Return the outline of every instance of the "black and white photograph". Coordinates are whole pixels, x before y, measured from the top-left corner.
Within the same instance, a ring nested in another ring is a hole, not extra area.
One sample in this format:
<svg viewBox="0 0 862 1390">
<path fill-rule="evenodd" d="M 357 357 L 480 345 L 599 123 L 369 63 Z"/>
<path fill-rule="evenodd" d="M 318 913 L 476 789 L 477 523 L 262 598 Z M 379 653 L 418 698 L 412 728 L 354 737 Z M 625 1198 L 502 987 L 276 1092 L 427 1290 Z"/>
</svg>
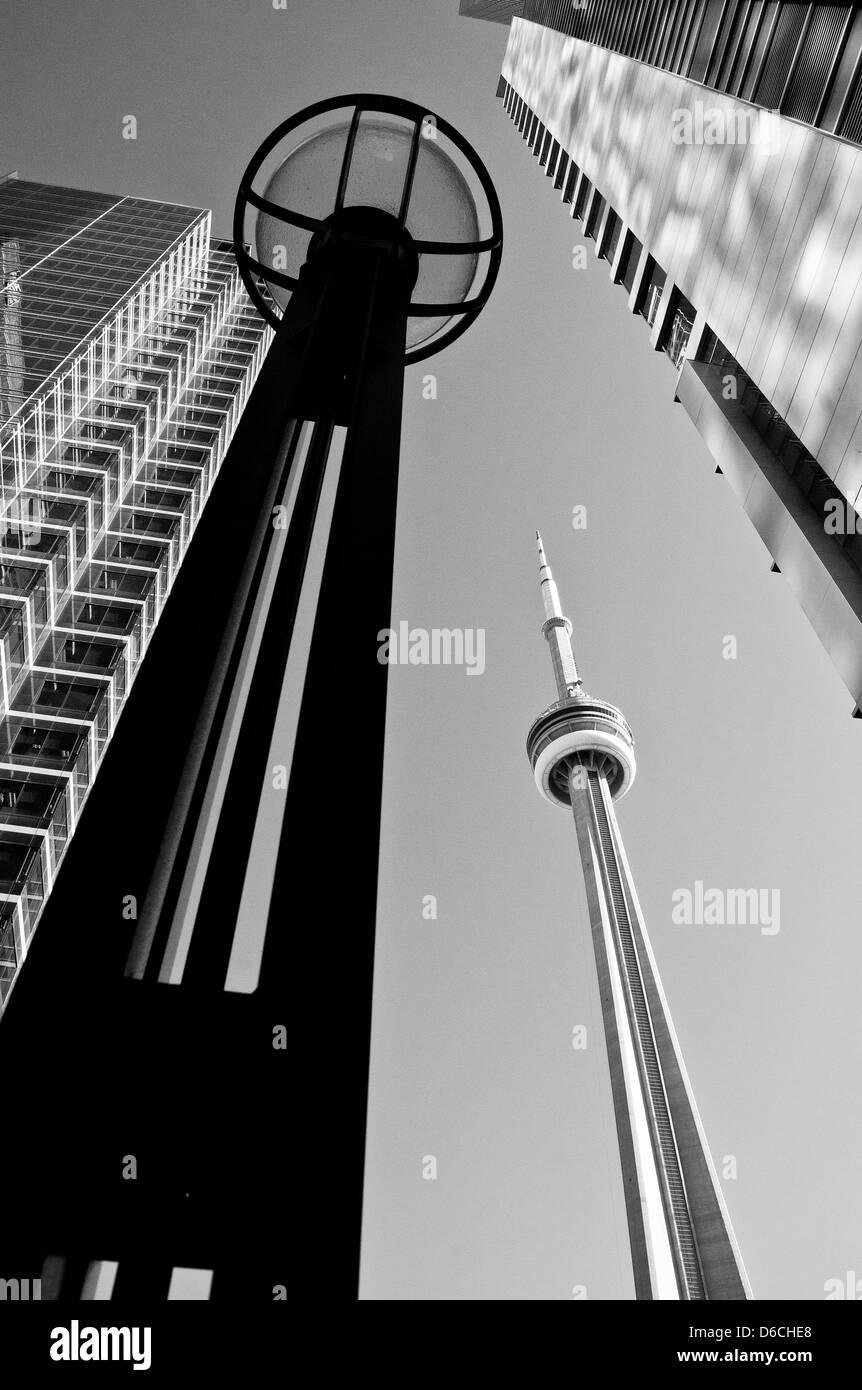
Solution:
<svg viewBox="0 0 862 1390">
<path fill-rule="evenodd" d="M 134 1373 L 215 1381 L 235 1357 L 252 1387 L 289 1375 L 285 1319 L 299 1307 L 334 1329 L 354 1302 L 568 1301 L 579 1353 L 608 1373 L 703 1364 L 805 1364 L 824 1375 L 854 1344 L 862 1286 L 862 8 L 775 0 L 0 0 L 0 1065 L 6 1078 L 0 1123 L 0 1370 L 8 1386 Z"/>
</svg>

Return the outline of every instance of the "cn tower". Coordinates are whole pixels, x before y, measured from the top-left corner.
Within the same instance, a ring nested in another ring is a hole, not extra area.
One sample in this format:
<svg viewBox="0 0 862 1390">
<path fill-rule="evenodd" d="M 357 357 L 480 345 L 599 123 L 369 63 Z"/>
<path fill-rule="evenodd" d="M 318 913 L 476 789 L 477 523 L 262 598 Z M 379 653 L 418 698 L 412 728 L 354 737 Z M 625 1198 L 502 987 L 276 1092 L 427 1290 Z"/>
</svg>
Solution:
<svg viewBox="0 0 862 1390">
<path fill-rule="evenodd" d="M 541 585 L 545 614 L 542 632 L 550 647 L 558 698 L 533 722 L 526 743 L 537 787 L 548 802 L 573 812 L 583 871 L 598 980 L 627 1215 L 636 1300 L 745 1300 L 752 1296 L 720 1190 L 655 963 L 615 814 L 614 801 L 629 790 L 637 773 L 632 732 L 618 708 L 587 695 L 577 670 L 571 643 L 572 624 L 562 612 L 557 588 L 537 531 Z"/>
</svg>

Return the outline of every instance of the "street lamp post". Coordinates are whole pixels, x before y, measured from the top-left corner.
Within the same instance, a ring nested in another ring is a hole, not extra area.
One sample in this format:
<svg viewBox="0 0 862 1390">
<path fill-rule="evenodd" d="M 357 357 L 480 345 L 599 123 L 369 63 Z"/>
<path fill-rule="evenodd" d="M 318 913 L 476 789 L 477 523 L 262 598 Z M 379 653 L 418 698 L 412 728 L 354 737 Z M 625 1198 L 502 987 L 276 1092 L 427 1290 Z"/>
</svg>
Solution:
<svg viewBox="0 0 862 1390">
<path fill-rule="evenodd" d="M 212 1298 L 259 1298 L 297 1262 L 288 1252 L 288 1218 L 299 1200 L 314 1213 L 320 1236 L 300 1251 L 301 1271 L 336 1296 L 356 1298 L 365 1128 L 387 668 L 377 660 L 378 630 L 389 627 L 404 370 L 460 337 L 486 303 L 502 257 L 501 211 L 489 176 L 470 146 L 448 123 L 412 102 L 355 94 L 319 103 L 285 122 L 259 148 L 239 186 L 234 245 L 245 286 L 276 333 L 105 756 L 0 1027 L 0 1040 L 58 1100 L 35 1119 L 12 1097 L 4 1108 L 7 1159 L 19 1175 L 20 1215 L 7 1218 L 8 1249 L 64 1256 L 59 1296 L 74 1299 L 76 1272 L 91 1258 L 119 1259 L 118 1293 L 158 1298 L 174 1265 L 214 1269 Z M 270 786 L 268 760 L 324 478 L 337 464 L 341 460 L 272 881 L 257 926 L 262 937 L 255 988 L 225 989 L 259 805 Z M 94 1070 L 112 1105 L 95 1108 L 76 1135 L 74 1091 Z M 288 1193 L 279 1157 L 288 1115 L 300 1171 Z M 137 1182 L 116 1181 L 116 1155 L 140 1156 Z M 271 514 L 290 498 L 287 535 L 278 546 Z M 289 1029 L 289 1059 L 271 1047 L 275 1025 Z M 258 213 L 252 254 L 244 225 L 250 209 Z M 296 1024 L 297 1003 L 310 1000 L 312 1023 Z M 129 896 L 140 906 L 136 922 L 120 913 Z M 86 934 L 69 931 L 84 910 Z M 284 142 L 305 133 L 283 158 Z"/>
<path fill-rule="evenodd" d="M 322 872 L 312 891 L 322 933 L 303 953 L 303 977 L 315 980 L 325 1002 L 333 968 L 350 984 L 349 1046 L 340 1054 L 337 1090 L 343 1122 L 343 1185 L 353 1191 L 345 1220 L 355 1222 L 354 1248 L 358 1251 L 364 1156 L 386 701 L 388 669 L 377 660 L 380 631 L 390 626 L 404 364 L 425 359 L 461 334 L 486 303 L 499 267 L 502 242 L 501 214 L 490 179 L 472 151 L 450 126 L 412 103 L 380 97 L 347 98 L 354 108 L 349 122 L 314 136 L 279 166 L 261 198 L 252 187 L 261 163 L 294 124 L 289 122 L 258 150 L 241 185 L 235 221 L 235 246 L 248 289 L 267 318 L 273 315 L 251 275 L 258 273 L 284 308 L 277 332 L 305 345 L 294 413 L 346 425 L 347 431 L 305 681 L 270 909 L 262 974 L 281 979 L 297 964 L 296 932 L 307 938 L 296 886 L 312 863 Z M 480 237 L 475 203 L 463 174 L 441 147 L 446 138 L 470 161 L 486 197 L 491 226 L 487 238 Z M 276 246 L 289 251 L 298 229 L 313 233 L 299 278 L 274 268 Z M 248 202 L 259 210 L 256 261 L 243 250 L 242 215 Z M 304 193 L 317 212 L 326 206 L 326 177 L 335 205 L 322 221 L 285 204 Z M 307 1110 L 317 1114 L 332 1102 L 328 1079 L 319 1076 Z M 487 256 L 484 283 L 467 298 L 481 253 Z M 329 935 L 338 936 L 338 949 L 331 967 Z M 249 777 L 250 760 L 237 765 L 238 778 Z M 236 831 L 225 826 L 225 849 Z"/>
</svg>

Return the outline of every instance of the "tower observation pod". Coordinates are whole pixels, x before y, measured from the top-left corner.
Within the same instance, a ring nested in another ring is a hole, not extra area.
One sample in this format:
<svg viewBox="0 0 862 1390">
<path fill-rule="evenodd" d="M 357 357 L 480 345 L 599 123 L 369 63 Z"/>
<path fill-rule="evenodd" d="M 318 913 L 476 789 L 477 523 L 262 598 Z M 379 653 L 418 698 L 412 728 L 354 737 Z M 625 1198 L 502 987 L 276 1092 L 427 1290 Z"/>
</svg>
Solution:
<svg viewBox="0 0 862 1390">
<path fill-rule="evenodd" d="M 746 1300 L 752 1295 L 715 1173 L 650 944 L 613 805 L 631 788 L 636 772 L 633 734 L 619 709 L 586 693 L 578 673 L 571 644 L 572 624 L 562 611 L 557 588 L 537 531 L 541 588 L 546 616 L 541 630 L 550 648 L 558 697 L 531 725 L 526 745 L 537 788 L 552 805 L 572 809 L 584 878 L 597 973 L 621 1167 L 636 1300 Z"/>
</svg>

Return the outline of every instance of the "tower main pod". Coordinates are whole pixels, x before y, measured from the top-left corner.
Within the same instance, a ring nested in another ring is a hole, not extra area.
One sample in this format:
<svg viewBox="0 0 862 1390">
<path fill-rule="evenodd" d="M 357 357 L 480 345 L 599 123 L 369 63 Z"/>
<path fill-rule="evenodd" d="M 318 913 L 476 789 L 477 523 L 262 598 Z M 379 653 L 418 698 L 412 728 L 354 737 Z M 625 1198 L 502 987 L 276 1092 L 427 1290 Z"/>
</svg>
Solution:
<svg viewBox="0 0 862 1390">
<path fill-rule="evenodd" d="M 636 1297 L 640 1300 L 744 1300 L 752 1296 L 716 1178 L 645 927 L 613 805 L 631 787 L 636 771 L 633 734 L 618 708 L 588 696 L 578 675 L 571 644 L 571 623 L 562 613 L 558 592 L 537 531 L 545 620 L 542 630 L 551 650 L 558 699 L 532 723 L 526 746 L 538 788 L 551 803 L 573 811 L 584 876 L 601 1003 L 626 1206 Z"/>
</svg>

